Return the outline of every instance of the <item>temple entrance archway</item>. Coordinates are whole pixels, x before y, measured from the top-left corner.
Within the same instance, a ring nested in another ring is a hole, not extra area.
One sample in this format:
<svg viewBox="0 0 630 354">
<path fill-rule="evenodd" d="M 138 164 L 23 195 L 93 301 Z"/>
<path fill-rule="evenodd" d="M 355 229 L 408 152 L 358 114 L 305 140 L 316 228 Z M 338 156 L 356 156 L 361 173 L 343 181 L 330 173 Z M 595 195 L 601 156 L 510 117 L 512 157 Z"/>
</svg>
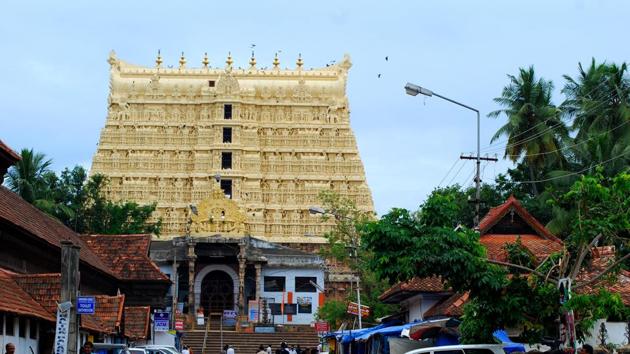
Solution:
<svg viewBox="0 0 630 354">
<path fill-rule="evenodd" d="M 207 265 L 196 275 L 194 288 L 195 290 L 195 309 L 202 308 L 206 316 L 211 313 L 222 313 L 223 310 L 238 310 L 237 304 L 239 284 L 238 275 L 233 269 L 225 265 Z"/>
</svg>

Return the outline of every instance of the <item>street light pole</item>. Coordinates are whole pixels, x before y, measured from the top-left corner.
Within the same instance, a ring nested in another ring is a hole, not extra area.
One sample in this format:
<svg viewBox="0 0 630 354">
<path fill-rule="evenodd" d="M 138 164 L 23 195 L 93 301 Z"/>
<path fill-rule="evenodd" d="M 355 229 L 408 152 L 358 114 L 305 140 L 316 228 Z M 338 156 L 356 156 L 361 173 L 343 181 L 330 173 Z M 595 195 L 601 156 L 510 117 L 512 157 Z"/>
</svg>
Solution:
<svg viewBox="0 0 630 354">
<path fill-rule="evenodd" d="M 480 219 L 480 191 L 481 187 L 480 172 L 480 163 L 481 159 L 480 152 L 480 114 L 479 110 L 462 103 L 446 97 L 427 89 L 411 83 L 407 83 L 405 86 L 406 93 L 412 96 L 420 94 L 431 97 L 431 96 L 435 96 L 447 101 L 465 108 L 475 112 L 477 117 L 477 144 L 476 165 L 475 182 L 476 186 L 475 201 L 475 214 L 474 225 L 476 229 L 478 228 Z"/>
<path fill-rule="evenodd" d="M 352 220 L 353 219 L 345 215 L 340 215 L 333 212 L 328 211 L 320 207 L 312 206 L 308 208 L 310 214 L 323 214 L 321 215 L 329 214 L 334 216 L 335 218 L 340 219 Z M 360 274 L 357 269 L 356 281 L 357 281 L 357 286 L 356 290 L 357 294 L 358 316 L 358 321 L 359 329 L 363 328 L 362 327 L 361 298 L 360 295 Z M 356 230 L 353 226 L 353 231 L 351 247 L 355 261 L 357 264 L 357 268 L 358 270 L 358 235 L 356 234 Z"/>
</svg>

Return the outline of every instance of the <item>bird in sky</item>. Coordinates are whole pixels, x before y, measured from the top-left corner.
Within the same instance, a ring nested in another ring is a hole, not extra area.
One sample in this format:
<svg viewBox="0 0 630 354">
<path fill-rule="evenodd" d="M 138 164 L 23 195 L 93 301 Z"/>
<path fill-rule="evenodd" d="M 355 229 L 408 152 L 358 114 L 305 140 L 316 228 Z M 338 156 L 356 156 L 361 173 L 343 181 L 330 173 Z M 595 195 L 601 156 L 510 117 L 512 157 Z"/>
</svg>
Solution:
<svg viewBox="0 0 630 354">
<path fill-rule="evenodd" d="M 255 46 L 256 48 L 256 44 L 251 44 L 251 45 L 252 50 Z"/>
<path fill-rule="evenodd" d="M 388 56 L 387 57 L 386 55 L 385 60 L 388 61 Z"/>
</svg>

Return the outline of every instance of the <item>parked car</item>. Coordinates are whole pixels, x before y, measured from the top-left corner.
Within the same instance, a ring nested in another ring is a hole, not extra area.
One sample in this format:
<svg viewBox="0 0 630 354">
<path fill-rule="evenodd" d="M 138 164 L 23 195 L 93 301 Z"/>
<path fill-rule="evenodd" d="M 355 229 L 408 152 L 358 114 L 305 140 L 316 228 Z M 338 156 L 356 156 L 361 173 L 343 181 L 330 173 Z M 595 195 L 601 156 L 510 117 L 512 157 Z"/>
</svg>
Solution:
<svg viewBox="0 0 630 354">
<path fill-rule="evenodd" d="M 467 345 L 454 345 L 433 347 L 421 348 L 406 352 L 405 354 L 505 354 L 502 344 L 471 344 Z"/>
<path fill-rule="evenodd" d="M 130 354 L 126 345 L 124 344 L 102 343 L 93 343 L 93 352 L 97 354 Z"/>
<path fill-rule="evenodd" d="M 181 354 L 174 346 L 162 345 L 141 345 L 136 347 L 133 349 L 137 349 L 140 348 L 146 350 L 145 354 Z M 138 353 L 136 354 L 140 354 L 142 353 Z"/>
<path fill-rule="evenodd" d="M 132 354 L 148 354 L 147 350 L 145 348 L 131 347 L 133 348 L 128 348 L 129 353 Z"/>
</svg>

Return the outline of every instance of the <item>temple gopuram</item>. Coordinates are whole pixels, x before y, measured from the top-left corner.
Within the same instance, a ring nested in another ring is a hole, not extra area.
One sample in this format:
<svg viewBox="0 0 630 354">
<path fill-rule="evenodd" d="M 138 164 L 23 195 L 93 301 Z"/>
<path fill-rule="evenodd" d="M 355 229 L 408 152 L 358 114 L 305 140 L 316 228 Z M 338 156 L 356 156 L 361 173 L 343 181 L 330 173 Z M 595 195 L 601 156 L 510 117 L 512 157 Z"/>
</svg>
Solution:
<svg viewBox="0 0 630 354">
<path fill-rule="evenodd" d="M 351 62 L 347 55 L 336 64 L 316 69 L 306 69 L 300 55 L 293 69 L 282 69 L 277 54 L 270 68 L 258 68 L 253 52 L 247 68 L 235 68 L 230 54 L 222 68 L 211 67 L 207 54 L 201 61 L 201 67 L 189 68 L 183 52 L 178 66 L 165 66 L 159 52 L 154 67 L 144 67 L 124 62 L 113 52 L 109 55 L 110 87 L 107 116 L 90 173 L 106 175 L 109 179 L 107 190 L 109 199 L 157 205 L 153 218 L 162 218 L 162 233 L 151 243 L 151 257 L 174 283 L 164 306 L 192 316 L 201 313 L 220 316 L 223 310 L 237 310 L 241 317 L 239 323 L 281 322 L 287 324 L 310 324 L 318 307 L 340 287 L 349 277 L 325 275 L 326 266 L 316 252 L 326 240 L 323 236 L 333 225 L 322 221 L 321 215 L 310 215 L 309 207 L 321 205 L 318 196 L 322 190 L 331 190 L 354 201 L 361 210 L 373 211 L 373 202 L 350 123 L 346 84 Z"/>
</svg>

